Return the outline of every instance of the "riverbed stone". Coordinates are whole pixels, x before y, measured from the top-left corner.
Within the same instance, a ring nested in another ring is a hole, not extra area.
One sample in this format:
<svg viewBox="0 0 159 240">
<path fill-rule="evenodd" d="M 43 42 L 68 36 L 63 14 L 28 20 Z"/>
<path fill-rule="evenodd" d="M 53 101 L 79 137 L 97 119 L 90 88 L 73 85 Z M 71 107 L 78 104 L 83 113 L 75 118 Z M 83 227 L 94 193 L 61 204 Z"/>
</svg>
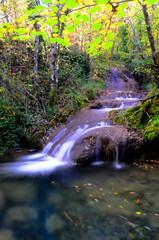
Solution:
<svg viewBox="0 0 159 240">
<path fill-rule="evenodd" d="M 6 182 L 0 183 L 0 187 L 3 191 L 8 199 L 16 203 L 28 203 L 34 200 L 36 196 L 36 190 L 34 186 L 29 183 L 16 183 L 8 181 Z"/>
<path fill-rule="evenodd" d="M 53 192 L 49 194 L 48 199 L 49 204 L 50 204 L 56 207 L 59 206 L 61 206 L 64 200 L 64 199 L 59 193 Z"/>
<path fill-rule="evenodd" d="M 51 233 L 59 232 L 60 231 L 64 228 L 66 223 L 65 222 L 64 220 L 55 213 L 56 214 L 52 214 L 46 221 L 46 226 L 47 230 Z"/>
<path fill-rule="evenodd" d="M 7 229 L 3 229 L 1 230 L 0 231 L 0 240 L 15 240 L 15 238 L 13 236 L 13 232 L 11 230 Z"/>
<path fill-rule="evenodd" d="M 3 210 L 3 209 L 5 205 L 5 196 L 3 192 L 1 190 L 0 192 L 0 211 Z"/>
<path fill-rule="evenodd" d="M 33 221 L 37 219 L 37 213 L 36 209 L 30 207 L 24 206 L 16 206 L 18 207 L 13 207 L 8 209 L 7 214 L 6 212 L 5 222 L 7 226 L 12 226 L 20 224 L 23 224 L 28 222 Z"/>
</svg>

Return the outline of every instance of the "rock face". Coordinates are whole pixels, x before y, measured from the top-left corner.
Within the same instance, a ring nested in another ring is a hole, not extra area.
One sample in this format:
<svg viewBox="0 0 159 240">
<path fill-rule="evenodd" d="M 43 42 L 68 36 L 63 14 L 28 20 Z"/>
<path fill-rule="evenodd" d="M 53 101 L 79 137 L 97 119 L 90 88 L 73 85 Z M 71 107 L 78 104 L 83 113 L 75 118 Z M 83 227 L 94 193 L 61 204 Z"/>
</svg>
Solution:
<svg viewBox="0 0 159 240">
<path fill-rule="evenodd" d="M 103 128 L 93 132 L 84 135 L 77 140 L 72 148 L 70 156 L 72 161 L 77 163 L 80 164 L 85 164 L 100 160 L 105 161 L 113 162 L 115 160 L 116 154 L 116 146 L 118 146 L 119 151 L 120 161 L 125 162 L 130 162 L 140 153 L 138 152 L 142 146 L 142 139 L 137 136 L 136 134 L 130 133 L 125 129 L 121 127 L 117 126 L 113 126 L 111 127 Z"/>
<path fill-rule="evenodd" d="M 139 86 L 138 85 L 136 81 L 134 80 L 133 76 L 129 70 L 125 67 L 121 68 L 114 68 L 110 67 L 108 70 L 108 73 L 105 81 L 106 83 L 106 89 L 109 90 L 137 90 Z"/>
</svg>

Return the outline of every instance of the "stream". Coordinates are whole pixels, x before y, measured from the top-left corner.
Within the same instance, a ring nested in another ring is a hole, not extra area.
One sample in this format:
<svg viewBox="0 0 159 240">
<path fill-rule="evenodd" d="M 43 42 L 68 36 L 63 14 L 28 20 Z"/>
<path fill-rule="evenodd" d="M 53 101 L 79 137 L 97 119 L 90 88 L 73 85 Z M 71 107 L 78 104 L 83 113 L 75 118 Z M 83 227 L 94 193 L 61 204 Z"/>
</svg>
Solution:
<svg viewBox="0 0 159 240">
<path fill-rule="evenodd" d="M 109 90 L 100 101 L 101 108 L 97 109 L 83 109 L 78 113 L 58 131 L 46 145 L 41 152 L 22 156 L 17 153 L 13 158 L 11 162 L 0 164 L 0 240 L 85 240 L 89 239 L 94 240 L 159 240 L 159 195 L 158 191 L 159 181 L 159 169 L 155 168 L 143 168 L 138 166 L 122 163 L 119 148 L 118 141 L 115 141 L 113 154 L 114 159 L 111 163 L 100 155 L 101 141 L 98 137 L 95 142 L 95 147 L 93 151 L 93 161 L 85 165 L 78 165 L 73 160 L 78 148 L 74 148 L 76 143 L 93 136 L 107 133 L 109 137 L 116 133 L 115 139 L 123 135 L 122 129 L 113 125 L 109 120 L 109 111 L 114 110 L 127 109 L 138 104 L 141 98 L 141 94 L 134 91 L 119 90 L 122 84 L 118 78 L 117 68 L 113 73 L 113 87 L 117 84 L 115 89 Z M 87 146 L 81 149 L 82 154 L 87 149 Z"/>
</svg>

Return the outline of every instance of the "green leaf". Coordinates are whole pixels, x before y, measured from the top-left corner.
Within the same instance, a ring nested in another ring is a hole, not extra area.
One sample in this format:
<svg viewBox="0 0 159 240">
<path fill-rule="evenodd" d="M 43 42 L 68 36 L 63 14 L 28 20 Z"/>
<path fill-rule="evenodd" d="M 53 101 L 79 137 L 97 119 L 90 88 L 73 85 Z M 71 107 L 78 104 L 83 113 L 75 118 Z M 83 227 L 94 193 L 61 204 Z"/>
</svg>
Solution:
<svg viewBox="0 0 159 240">
<path fill-rule="evenodd" d="M 128 7 L 128 3 L 122 3 L 118 8 L 117 6 L 117 10 L 121 10 L 127 7 Z"/>
<path fill-rule="evenodd" d="M 43 0 L 43 1 L 44 4 L 48 4 L 52 2 L 52 0 Z"/>
<path fill-rule="evenodd" d="M 90 9 L 90 14 L 93 14 L 97 11 L 101 11 L 101 7 L 97 6 Z"/>
<path fill-rule="evenodd" d="M 96 44 L 98 44 L 102 42 L 102 41 L 101 37 L 99 37 L 95 39 L 94 42 Z"/>
<path fill-rule="evenodd" d="M 95 23 L 92 25 L 92 29 L 95 30 L 99 30 L 102 26 L 102 24 L 100 23 Z"/>
<path fill-rule="evenodd" d="M 45 7 L 40 5 L 41 6 L 36 6 L 35 10 L 42 11 L 46 8 Z"/>
<path fill-rule="evenodd" d="M 47 19 L 45 22 L 48 26 L 53 26 L 57 24 L 58 22 L 58 20 Z"/>
<path fill-rule="evenodd" d="M 123 18 L 125 16 L 125 12 L 123 11 L 119 11 L 118 10 L 117 15 L 119 18 Z"/>
<path fill-rule="evenodd" d="M 104 49 L 109 48 L 113 46 L 113 41 L 108 41 L 110 42 L 105 43 L 103 46 Z"/>
<path fill-rule="evenodd" d="M 67 27 L 67 30 L 70 32 L 74 32 L 74 26 L 71 26 Z"/>
<path fill-rule="evenodd" d="M 150 5 L 155 3 L 156 2 L 158 1 L 156 0 L 147 0 L 147 3 L 150 4 Z"/>
<path fill-rule="evenodd" d="M 28 18 L 28 15 L 24 14 L 26 15 L 23 15 L 19 18 L 23 20 L 24 20 Z"/>
<path fill-rule="evenodd" d="M 118 22 L 118 24 L 117 22 L 118 26 L 123 26 L 125 24 L 122 22 Z"/>
<path fill-rule="evenodd" d="M 19 34 L 24 34 L 25 33 L 25 29 L 21 28 L 22 29 L 16 29 L 15 31 Z"/>
<path fill-rule="evenodd" d="M 63 41 L 62 44 L 63 46 L 68 47 L 69 46 L 69 42 L 67 41 Z"/>
<path fill-rule="evenodd" d="M 95 2 L 97 5 L 106 3 L 110 0 L 95 0 Z"/>
<path fill-rule="evenodd" d="M 60 22 L 64 22 L 67 17 L 64 15 L 63 14 L 60 18 Z"/>
<path fill-rule="evenodd" d="M 57 28 L 53 28 L 52 31 L 53 32 L 58 32 L 58 29 Z"/>
<path fill-rule="evenodd" d="M 51 8 L 52 12 L 57 12 L 58 11 L 58 7 L 56 6 L 54 6 Z"/>
<path fill-rule="evenodd" d="M 107 34 L 107 38 L 110 39 L 114 38 L 114 33 L 111 33 L 111 32 Z"/>
<path fill-rule="evenodd" d="M 69 0 L 67 1 L 65 6 L 68 8 L 73 8 L 77 7 L 80 3 L 77 3 L 76 0 Z"/>
<path fill-rule="evenodd" d="M 50 41 L 51 45 L 52 44 L 57 42 L 57 39 L 55 38 L 51 38 Z"/>
<path fill-rule="evenodd" d="M 90 17 L 86 15 L 83 15 L 82 17 L 83 21 L 87 22 L 90 21 Z"/>
</svg>

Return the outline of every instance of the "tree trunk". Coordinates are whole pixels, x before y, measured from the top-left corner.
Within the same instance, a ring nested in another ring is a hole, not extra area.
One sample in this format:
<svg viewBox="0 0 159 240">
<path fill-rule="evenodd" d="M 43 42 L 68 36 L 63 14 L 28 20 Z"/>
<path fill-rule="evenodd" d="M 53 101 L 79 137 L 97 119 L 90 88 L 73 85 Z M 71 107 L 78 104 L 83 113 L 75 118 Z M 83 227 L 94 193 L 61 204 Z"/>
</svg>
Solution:
<svg viewBox="0 0 159 240">
<path fill-rule="evenodd" d="M 34 75 L 36 76 L 38 72 L 38 59 L 39 45 L 39 38 L 40 38 L 38 34 L 35 38 L 35 44 L 34 59 Z M 40 26 L 37 22 L 36 20 L 35 25 L 35 27 L 37 33 L 40 29 Z"/>
<path fill-rule="evenodd" d="M 141 53 L 142 51 L 141 47 L 138 43 L 137 37 L 135 31 L 135 29 L 132 22 L 130 18 L 129 17 L 130 24 L 132 29 L 134 40 L 139 52 Z"/>
<path fill-rule="evenodd" d="M 115 38 L 113 41 L 113 45 L 111 51 L 111 55 L 110 59 L 112 62 L 113 59 L 115 46 Z"/>
<path fill-rule="evenodd" d="M 55 89 L 56 91 L 58 87 L 58 82 L 57 67 L 57 60 L 58 50 L 58 46 L 57 42 L 53 44 L 51 44 L 50 59 L 50 65 L 51 81 L 51 90 Z"/>
<path fill-rule="evenodd" d="M 156 52 L 155 44 L 154 39 L 152 34 L 152 30 L 151 28 L 149 16 L 147 8 L 147 5 L 145 4 L 143 4 L 142 7 L 144 15 L 146 25 L 148 37 L 152 53 L 152 57 L 155 65 L 159 66 L 159 54 L 157 53 Z"/>
<path fill-rule="evenodd" d="M 50 66 L 51 82 L 51 90 L 57 90 L 58 86 L 58 82 L 57 67 L 58 50 L 58 43 L 56 42 L 51 44 L 50 57 Z M 58 10 L 56 13 L 56 17 L 58 18 L 58 22 L 56 26 L 57 28 L 58 26 L 58 32 L 59 34 L 60 27 L 60 23 L 59 21 L 61 8 L 61 4 L 57 4 Z M 53 33 L 52 36 L 53 38 Z"/>
</svg>

